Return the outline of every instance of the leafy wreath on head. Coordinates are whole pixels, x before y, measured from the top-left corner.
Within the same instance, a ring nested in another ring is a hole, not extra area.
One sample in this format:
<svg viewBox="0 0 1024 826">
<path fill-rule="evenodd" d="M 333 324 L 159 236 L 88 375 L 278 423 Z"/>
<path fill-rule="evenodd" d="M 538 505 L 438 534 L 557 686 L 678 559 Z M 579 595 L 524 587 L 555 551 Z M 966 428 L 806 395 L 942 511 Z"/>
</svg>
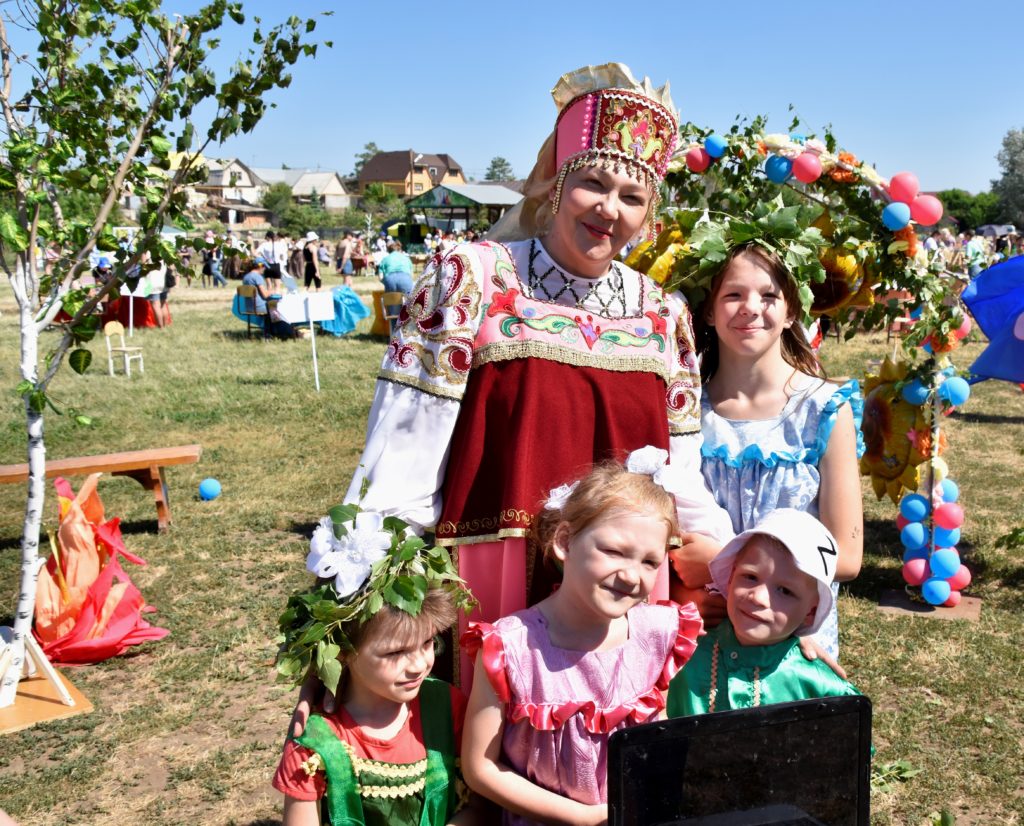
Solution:
<svg viewBox="0 0 1024 826">
<path fill-rule="evenodd" d="M 306 567 L 319 578 L 313 586 L 293 594 L 280 617 L 276 669 L 281 680 L 300 683 L 310 671 L 316 674 L 328 690 L 336 695 L 343 671 L 342 658 L 356 651 L 345 629 L 353 623 L 365 624 L 387 605 L 418 617 L 429 589 L 440 588 L 450 593 L 457 608 L 468 612 L 477 604 L 459 576 L 447 551 L 441 546 L 429 546 L 400 518 L 363 510 L 356 504 L 334 506 L 314 531 Z"/>
</svg>

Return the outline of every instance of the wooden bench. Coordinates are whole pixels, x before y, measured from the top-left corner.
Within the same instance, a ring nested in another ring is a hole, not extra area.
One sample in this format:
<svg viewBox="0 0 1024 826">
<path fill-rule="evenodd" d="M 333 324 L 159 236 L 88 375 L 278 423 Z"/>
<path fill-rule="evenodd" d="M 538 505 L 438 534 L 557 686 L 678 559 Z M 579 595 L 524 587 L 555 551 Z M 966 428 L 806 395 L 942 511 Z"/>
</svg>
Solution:
<svg viewBox="0 0 1024 826">
<path fill-rule="evenodd" d="M 84 475 L 100 472 L 133 478 L 153 493 L 157 511 L 159 531 L 166 531 L 171 521 L 167 490 L 163 467 L 195 463 L 200 459 L 202 449 L 199 444 L 116 453 L 46 461 L 46 478 L 73 475 Z M 11 465 L 0 465 L 0 483 L 14 483 L 28 481 L 28 464 Z"/>
</svg>

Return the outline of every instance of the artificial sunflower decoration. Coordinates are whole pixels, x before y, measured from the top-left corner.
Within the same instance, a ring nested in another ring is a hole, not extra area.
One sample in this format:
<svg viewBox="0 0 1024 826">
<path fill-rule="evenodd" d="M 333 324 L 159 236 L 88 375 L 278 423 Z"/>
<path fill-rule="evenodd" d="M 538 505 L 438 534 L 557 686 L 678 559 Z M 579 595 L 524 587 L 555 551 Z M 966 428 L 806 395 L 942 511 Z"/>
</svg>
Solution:
<svg viewBox="0 0 1024 826">
<path fill-rule="evenodd" d="M 878 375 L 869 375 L 864 382 L 865 407 L 862 428 L 866 449 L 860 461 L 861 473 L 870 476 L 873 490 L 878 498 L 888 495 L 894 503 L 898 503 L 903 493 L 916 491 L 920 483 L 919 465 L 928 460 L 932 447 L 929 408 L 913 405 L 902 398 L 900 389 L 908 374 L 908 364 L 885 358 Z M 945 444 L 944 437 L 940 436 L 939 453 L 943 451 Z"/>
</svg>

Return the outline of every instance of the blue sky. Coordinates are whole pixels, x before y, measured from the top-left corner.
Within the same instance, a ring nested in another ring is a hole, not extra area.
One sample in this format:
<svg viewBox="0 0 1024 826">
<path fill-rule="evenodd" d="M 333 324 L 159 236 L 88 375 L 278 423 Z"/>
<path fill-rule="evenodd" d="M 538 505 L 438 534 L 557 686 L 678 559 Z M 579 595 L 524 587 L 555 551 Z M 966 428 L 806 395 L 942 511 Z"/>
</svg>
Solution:
<svg viewBox="0 0 1024 826">
<path fill-rule="evenodd" d="M 772 130 L 786 130 L 791 103 L 811 132 L 830 122 L 843 148 L 874 164 L 885 178 L 905 169 L 916 173 L 926 191 L 957 186 L 974 192 L 986 190 L 1000 171 L 995 158 L 1007 130 L 1024 127 L 1024 2 L 917 2 L 906 0 L 836 3 L 679 2 L 672 4 L 516 0 L 512 3 L 460 2 L 390 2 L 342 3 L 318 24 L 317 37 L 335 44 L 295 69 L 292 87 L 272 95 L 277 105 L 253 134 L 230 141 L 216 151 L 258 166 L 311 166 L 350 172 L 356 154 L 370 140 L 383 149 L 451 153 L 471 176 L 482 177 L 492 156 L 507 157 L 517 174 L 525 177 L 555 117 L 549 91 L 560 74 L 584 64 L 621 61 L 659 85 L 668 79 L 683 119 L 725 130 L 737 115 L 768 114 Z M 271 22 L 288 13 L 310 16 L 329 6 L 324 2 L 249 0 L 245 11 Z M 237 53 L 245 38 L 225 33 L 225 52 Z"/>
</svg>

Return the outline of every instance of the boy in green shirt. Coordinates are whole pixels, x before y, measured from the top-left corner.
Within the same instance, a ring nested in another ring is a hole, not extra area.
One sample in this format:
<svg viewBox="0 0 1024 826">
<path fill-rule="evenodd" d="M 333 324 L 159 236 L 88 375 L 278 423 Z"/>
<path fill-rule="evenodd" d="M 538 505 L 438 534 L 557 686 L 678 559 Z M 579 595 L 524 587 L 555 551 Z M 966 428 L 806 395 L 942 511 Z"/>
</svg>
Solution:
<svg viewBox="0 0 1024 826">
<path fill-rule="evenodd" d="M 728 618 L 700 639 L 695 654 L 670 683 L 667 712 L 670 718 L 795 700 L 860 693 L 819 660 L 806 660 L 795 637 L 815 633 L 831 610 L 833 599 L 831 585 L 836 569 L 837 546 L 834 538 L 821 522 L 803 510 L 779 509 L 728 543 L 709 566 L 715 586 L 726 596 Z"/>
</svg>

